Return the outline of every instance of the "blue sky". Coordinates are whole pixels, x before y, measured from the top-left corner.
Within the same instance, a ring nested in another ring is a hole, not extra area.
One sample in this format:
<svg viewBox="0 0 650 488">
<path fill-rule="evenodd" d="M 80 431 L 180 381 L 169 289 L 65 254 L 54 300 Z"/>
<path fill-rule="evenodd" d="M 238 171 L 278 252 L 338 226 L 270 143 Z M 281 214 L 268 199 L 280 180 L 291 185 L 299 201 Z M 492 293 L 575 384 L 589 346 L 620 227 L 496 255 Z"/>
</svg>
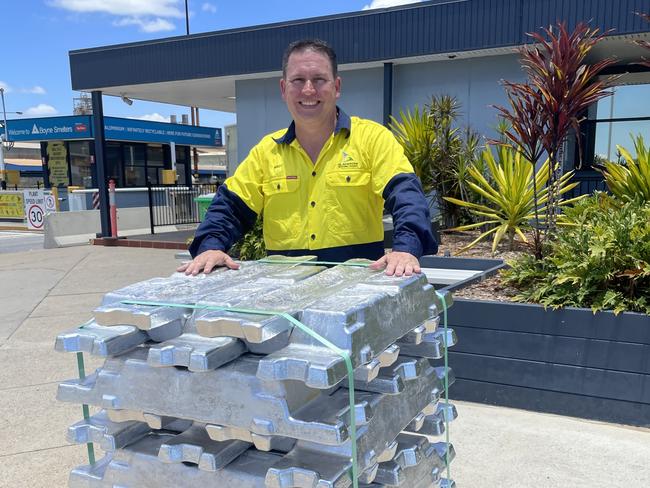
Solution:
<svg viewBox="0 0 650 488">
<path fill-rule="evenodd" d="M 161 38 L 185 34 L 185 0 L 4 0 L 1 5 L 0 28 L 4 39 L 1 45 L 0 86 L 5 87 L 6 111 L 23 111 L 22 117 L 37 116 L 70 115 L 72 111 L 73 98 L 79 94 L 70 88 L 68 50 Z M 197 33 L 354 11 L 366 8 L 379 8 L 414 2 L 419 0 L 325 0 L 309 2 L 286 0 L 189 0 L 190 20 L 190 33 Z M 189 113 L 189 109 L 168 105 L 137 101 L 130 107 L 116 98 L 106 96 L 104 100 L 104 111 L 108 115 L 159 120 L 172 114 Z M 201 110 L 201 125 L 218 127 L 235 122 L 234 114 Z M 8 114 L 8 118 L 17 118 L 15 114 Z"/>
</svg>

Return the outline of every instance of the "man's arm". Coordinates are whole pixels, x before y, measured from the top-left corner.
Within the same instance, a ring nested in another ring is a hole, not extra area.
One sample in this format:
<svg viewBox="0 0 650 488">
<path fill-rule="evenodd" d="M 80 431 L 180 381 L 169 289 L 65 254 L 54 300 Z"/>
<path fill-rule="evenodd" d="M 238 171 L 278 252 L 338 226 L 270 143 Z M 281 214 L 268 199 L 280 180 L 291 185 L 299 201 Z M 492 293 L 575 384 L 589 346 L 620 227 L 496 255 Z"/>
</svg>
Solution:
<svg viewBox="0 0 650 488">
<path fill-rule="evenodd" d="M 228 256 L 227 252 L 254 224 L 257 218 L 257 214 L 247 206 L 237 194 L 229 190 L 226 184 L 222 184 L 219 188 L 209 208 L 203 221 L 198 228 L 189 249 L 194 260 L 179 267 L 177 271 L 183 271 L 187 274 L 195 275 L 202 271 L 209 273 L 214 267 L 227 266 L 232 269 L 240 267 Z"/>
<path fill-rule="evenodd" d="M 407 276 L 421 271 L 418 258 L 425 254 L 436 254 L 438 247 L 431 230 L 430 214 L 427 202 L 418 179 L 413 173 L 401 173 L 393 177 L 386 186 L 383 193 L 386 207 L 393 217 L 393 251 L 374 263 L 372 267 L 377 270 L 385 266 L 387 275 Z"/>
<path fill-rule="evenodd" d="M 393 251 L 374 263 L 372 267 L 376 269 L 386 266 L 386 275 L 409 275 L 420 270 L 418 258 L 425 254 L 437 253 L 437 245 L 431 231 L 429 208 L 420 183 L 403 151 L 402 147 L 389 130 L 377 124 L 367 126 L 367 150 L 373 169 L 373 191 L 382 197 L 385 203 L 385 208 L 392 214 L 394 227 L 393 244 Z"/>
</svg>

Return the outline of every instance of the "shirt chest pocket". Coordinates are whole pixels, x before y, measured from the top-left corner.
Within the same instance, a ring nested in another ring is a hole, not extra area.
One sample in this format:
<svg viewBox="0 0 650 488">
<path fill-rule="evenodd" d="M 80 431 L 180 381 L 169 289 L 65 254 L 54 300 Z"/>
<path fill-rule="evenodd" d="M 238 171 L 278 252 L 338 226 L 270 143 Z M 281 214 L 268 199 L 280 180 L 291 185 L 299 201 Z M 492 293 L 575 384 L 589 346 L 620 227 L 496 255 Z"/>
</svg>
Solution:
<svg viewBox="0 0 650 488">
<path fill-rule="evenodd" d="M 326 203 L 329 225 L 333 231 L 342 235 L 352 235 L 367 227 L 367 224 L 372 217 L 371 204 L 371 190 L 370 186 L 371 176 L 370 171 L 356 170 L 350 171 L 332 171 L 326 175 L 327 194 Z"/>
<path fill-rule="evenodd" d="M 298 178 L 289 178 L 285 176 L 270 179 L 263 182 L 264 204 L 264 234 L 273 240 L 272 244 L 284 246 L 298 235 L 301 229 L 300 194 L 299 190 L 300 182 Z"/>
<path fill-rule="evenodd" d="M 370 172 L 357 170 L 355 171 L 332 171 L 326 175 L 326 181 L 328 186 L 337 189 L 341 189 L 346 187 L 353 188 L 367 186 L 370 182 L 371 177 Z"/>
<path fill-rule="evenodd" d="M 288 194 L 295 193 L 299 187 L 299 180 L 295 178 L 278 177 L 280 178 L 273 178 L 267 181 L 263 182 L 263 192 L 266 197 L 270 197 L 276 195 Z"/>
</svg>

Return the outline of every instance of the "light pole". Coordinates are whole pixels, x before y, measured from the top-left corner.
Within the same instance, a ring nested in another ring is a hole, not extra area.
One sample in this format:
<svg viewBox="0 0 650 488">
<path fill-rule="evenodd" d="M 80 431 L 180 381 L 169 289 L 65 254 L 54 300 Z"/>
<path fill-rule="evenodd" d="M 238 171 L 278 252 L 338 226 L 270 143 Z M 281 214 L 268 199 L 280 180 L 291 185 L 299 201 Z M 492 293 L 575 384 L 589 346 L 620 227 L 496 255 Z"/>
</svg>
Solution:
<svg viewBox="0 0 650 488">
<path fill-rule="evenodd" d="M 5 144 L 9 145 L 8 128 L 6 116 L 7 112 L 5 107 L 4 92 L 5 91 L 3 87 L 0 87 L 0 96 L 2 103 L 2 107 L 4 130 L 2 134 L 0 134 L 0 189 L 6 189 L 5 174 L 5 159 L 4 155 L 5 151 Z M 10 113 L 14 113 L 22 115 L 22 112 L 8 112 Z M 6 150 L 10 150 L 10 146 L 6 146 Z"/>
<path fill-rule="evenodd" d="M 4 158 L 5 144 L 5 140 L 8 144 L 8 130 L 7 125 L 5 105 L 4 96 L 4 88 L 0 86 L 0 96 L 2 100 L 3 117 L 4 129 L 4 134 L 0 135 L 0 188 L 4 190 L 6 188 L 5 175 L 5 163 Z"/>
</svg>

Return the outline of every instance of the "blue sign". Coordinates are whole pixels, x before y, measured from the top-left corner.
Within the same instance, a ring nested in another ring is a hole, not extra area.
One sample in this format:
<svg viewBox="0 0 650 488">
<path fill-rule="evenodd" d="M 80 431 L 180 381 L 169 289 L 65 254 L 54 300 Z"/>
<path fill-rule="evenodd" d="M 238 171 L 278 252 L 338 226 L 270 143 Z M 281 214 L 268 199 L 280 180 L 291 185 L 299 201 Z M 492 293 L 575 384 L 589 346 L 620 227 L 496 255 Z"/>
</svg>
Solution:
<svg viewBox="0 0 650 488">
<path fill-rule="evenodd" d="M 123 118 L 105 117 L 105 140 L 162 143 L 167 144 L 171 142 L 180 145 L 203 146 L 222 146 L 222 134 L 221 129 L 207 127 L 165 123 Z M 63 116 L 57 117 L 7 120 L 9 141 L 38 141 L 88 139 L 93 139 L 93 116 Z"/>
<path fill-rule="evenodd" d="M 105 138 L 109 140 L 166 143 L 173 142 L 180 145 L 205 146 L 222 146 L 222 140 L 221 129 L 181 124 L 177 124 L 111 117 L 105 117 Z"/>
<path fill-rule="evenodd" d="M 41 118 L 8 120 L 7 124 L 8 136 L 10 141 L 36 141 L 59 140 L 86 139 L 92 138 L 92 121 L 90 116 L 63 116 L 61 117 L 53 117 Z"/>
</svg>

